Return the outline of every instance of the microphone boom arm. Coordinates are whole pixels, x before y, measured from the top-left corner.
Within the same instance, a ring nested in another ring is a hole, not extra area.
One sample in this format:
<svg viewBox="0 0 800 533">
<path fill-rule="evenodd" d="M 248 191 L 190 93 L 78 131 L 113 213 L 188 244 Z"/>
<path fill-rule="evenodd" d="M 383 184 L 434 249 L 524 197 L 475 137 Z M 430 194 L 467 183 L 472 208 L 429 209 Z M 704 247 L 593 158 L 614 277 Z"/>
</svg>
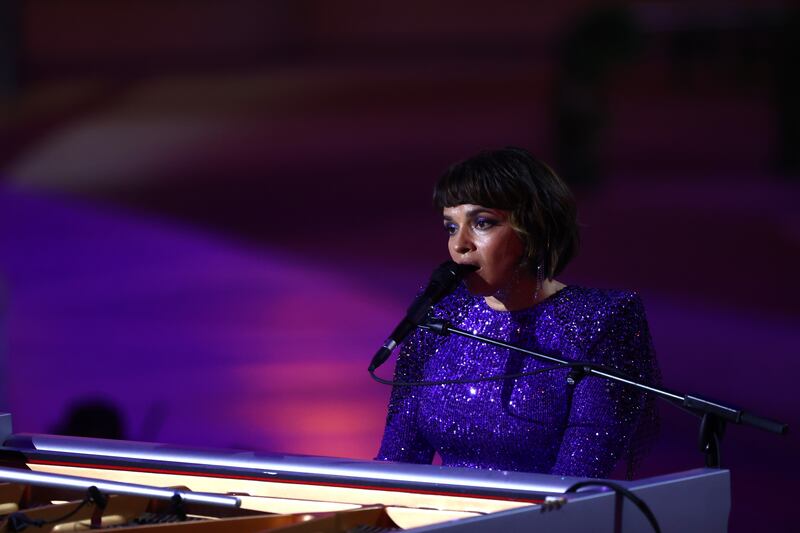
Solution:
<svg viewBox="0 0 800 533">
<path fill-rule="evenodd" d="M 445 336 L 451 333 L 491 345 L 508 349 L 531 356 L 539 360 L 571 368 L 578 367 L 577 374 L 598 376 L 631 386 L 655 395 L 680 408 L 702 418 L 700 448 L 706 455 L 706 465 L 719 467 L 719 442 L 725 422 L 746 425 L 769 432 L 784 435 L 788 433 L 788 424 L 764 417 L 696 395 L 681 393 L 641 383 L 621 373 L 590 362 L 572 361 L 549 355 L 542 354 L 513 344 L 469 332 L 452 326 L 446 321 L 438 319 L 430 319 L 417 327 Z"/>
</svg>

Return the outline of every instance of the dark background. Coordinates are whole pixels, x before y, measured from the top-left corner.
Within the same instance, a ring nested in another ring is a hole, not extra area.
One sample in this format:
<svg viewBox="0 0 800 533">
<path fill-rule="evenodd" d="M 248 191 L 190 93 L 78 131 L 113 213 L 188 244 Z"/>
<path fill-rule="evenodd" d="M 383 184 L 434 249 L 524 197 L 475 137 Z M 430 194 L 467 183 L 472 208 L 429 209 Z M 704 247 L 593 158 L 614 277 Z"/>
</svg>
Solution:
<svg viewBox="0 0 800 533">
<path fill-rule="evenodd" d="M 789 2 L 483 2 L 252 0 L 4 0 L 0 9 L 0 406 L 14 414 L 15 431 L 66 433 L 99 429 L 129 439 L 368 458 L 378 449 L 388 391 L 371 382 L 363 368 L 446 249 L 440 219 L 430 206 L 431 184 L 449 164 L 485 148 L 515 145 L 530 149 L 568 179 L 579 200 L 584 245 L 561 281 L 583 285 L 637 289 L 645 302 L 666 385 L 676 390 L 704 394 L 795 425 L 800 411 L 796 392 L 800 240 L 798 14 Z M 730 426 L 723 442 L 723 464 L 733 471 L 732 531 L 789 529 L 793 483 L 798 473 L 798 440 Z M 639 474 L 650 475 L 700 467 L 695 419 L 662 404 L 662 436 Z"/>
</svg>

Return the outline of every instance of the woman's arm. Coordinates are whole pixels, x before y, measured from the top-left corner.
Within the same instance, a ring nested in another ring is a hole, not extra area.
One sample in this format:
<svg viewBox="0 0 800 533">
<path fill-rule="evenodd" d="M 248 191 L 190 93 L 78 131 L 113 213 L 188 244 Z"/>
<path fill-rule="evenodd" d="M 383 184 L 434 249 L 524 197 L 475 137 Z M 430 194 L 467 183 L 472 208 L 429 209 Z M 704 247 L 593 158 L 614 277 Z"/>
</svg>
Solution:
<svg viewBox="0 0 800 533">
<path fill-rule="evenodd" d="M 653 398 L 634 388 L 599 377 L 586 376 L 575 386 L 569 418 L 557 459 L 551 474 L 606 478 L 623 455 L 633 456 L 641 446 L 640 437 L 649 434 L 654 435 L 657 424 Z M 608 315 L 598 339 L 588 351 L 586 360 L 615 368 L 639 381 L 652 384 L 659 380 L 654 350 L 642 302 L 635 293 L 623 293 L 610 302 Z"/>
<path fill-rule="evenodd" d="M 416 463 L 431 463 L 434 453 L 434 449 L 421 434 L 418 422 L 418 396 L 422 389 L 418 387 L 410 387 L 394 386 L 392 391 L 389 403 L 385 429 L 381 445 L 376 460 L 383 460 Z M 432 335 L 416 330 L 401 347 L 396 366 L 394 380 L 402 382 L 420 381 L 423 377 L 424 362 L 432 349 L 429 339 Z"/>
</svg>

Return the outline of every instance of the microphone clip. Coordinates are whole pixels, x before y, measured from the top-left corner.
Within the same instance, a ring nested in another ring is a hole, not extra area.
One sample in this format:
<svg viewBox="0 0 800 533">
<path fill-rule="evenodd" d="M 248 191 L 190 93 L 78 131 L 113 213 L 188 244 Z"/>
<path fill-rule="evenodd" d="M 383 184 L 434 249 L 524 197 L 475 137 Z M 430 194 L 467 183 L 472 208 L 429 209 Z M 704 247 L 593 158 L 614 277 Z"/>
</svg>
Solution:
<svg viewBox="0 0 800 533">
<path fill-rule="evenodd" d="M 420 325 L 419 327 L 427 330 L 437 334 L 441 336 L 445 336 L 449 335 L 450 331 L 450 324 L 446 320 L 433 318 L 434 319 L 429 319 Z"/>
</svg>

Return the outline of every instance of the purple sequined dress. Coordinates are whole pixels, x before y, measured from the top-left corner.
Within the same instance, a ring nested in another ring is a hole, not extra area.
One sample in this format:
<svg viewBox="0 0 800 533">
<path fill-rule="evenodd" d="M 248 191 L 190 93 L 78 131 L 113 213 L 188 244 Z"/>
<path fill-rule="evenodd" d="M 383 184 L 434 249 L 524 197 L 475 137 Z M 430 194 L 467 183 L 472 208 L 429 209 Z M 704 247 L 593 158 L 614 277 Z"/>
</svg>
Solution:
<svg viewBox="0 0 800 533">
<path fill-rule="evenodd" d="M 626 386 L 588 375 L 571 388 L 567 383 L 568 369 L 560 369 L 529 377 L 484 382 L 416 387 L 393 387 L 383 439 L 377 459 L 429 464 L 437 451 L 445 465 L 607 478 L 619 459 L 626 458 L 632 464 L 655 432 L 657 421 L 652 398 Z M 633 293 L 568 286 L 532 308 L 511 312 L 493 311 L 482 298 L 471 296 L 463 286 L 434 307 L 433 316 L 448 320 L 453 326 L 572 360 L 586 360 L 614 367 L 646 383 L 659 382 L 654 352 L 641 300 Z M 406 382 L 486 377 L 530 371 L 553 365 L 456 335 L 442 337 L 418 329 L 400 349 L 394 380 Z"/>
</svg>

